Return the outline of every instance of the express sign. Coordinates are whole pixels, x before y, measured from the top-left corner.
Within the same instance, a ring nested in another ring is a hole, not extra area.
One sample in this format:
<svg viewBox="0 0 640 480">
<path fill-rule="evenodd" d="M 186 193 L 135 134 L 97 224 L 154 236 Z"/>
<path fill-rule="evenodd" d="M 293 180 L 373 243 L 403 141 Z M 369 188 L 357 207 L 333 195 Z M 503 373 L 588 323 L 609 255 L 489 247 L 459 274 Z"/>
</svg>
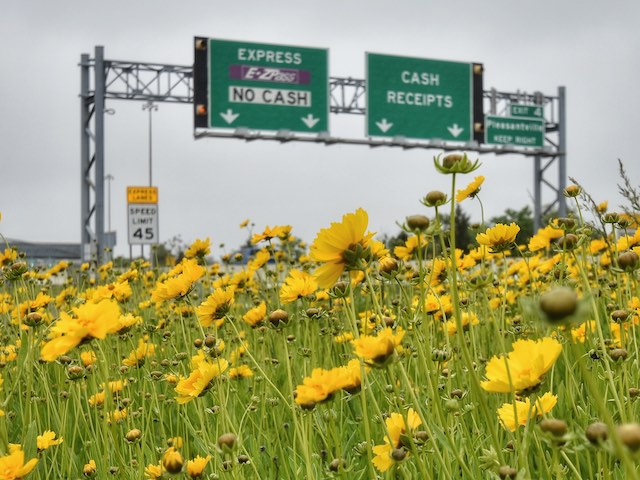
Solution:
<svg viewBox="0 0 640 480">
<path fill-rule="evenodd" d="M 286 130 L 310 133 L 328 131 L 329 106 L 328 85 L 328 50 L 322 49 L 196 38 L 195 43 L 194 93 L 195 103 L 195 126 L 202 128 L 236 128 L 241 127 L 264 130 Z"/>
</svg>

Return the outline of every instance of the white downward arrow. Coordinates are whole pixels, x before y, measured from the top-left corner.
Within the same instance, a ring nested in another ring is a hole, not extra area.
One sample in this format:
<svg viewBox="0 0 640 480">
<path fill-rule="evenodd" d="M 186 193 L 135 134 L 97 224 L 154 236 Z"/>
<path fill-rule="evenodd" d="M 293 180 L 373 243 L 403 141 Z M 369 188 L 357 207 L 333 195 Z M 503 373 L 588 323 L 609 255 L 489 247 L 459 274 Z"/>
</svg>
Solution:
<svg viewBox="0 0 640 480">
<path fill-rule="evenodd" d="M 455 123 L 451 126 L 446 128 L 448 129 L 448 130 L 454 138 L 457 138 L 464 130 L 464 128 L 460 128 L 457 124 L 458 123 Z"/>
<path fill-rule="evenodd" d="M 315 125 L 320 119 L 318 118 L 314 118 L 312 114 L 310 113 L 305 117 L 301 117 L 301 119 L 305 124 L 308 128 L 313 128 Z"/>
<path fill-rule="evenodd" d="M 235 113 L 230 109 L 228 109 L 225 114 L 221 112 L 220 114 L 225 121 L 229 124 L 233 123 L 235 120 L 239 115 L 240 114 Z"/>
<path fill-rule="evenodd" d="M 380 130 L 384 133 L 386 133 L 393 125 L 393 123 L 388 122 L 386 118 L 383 118 L 380 122 L 376 122 L 376 124 Z"/>
</svg>

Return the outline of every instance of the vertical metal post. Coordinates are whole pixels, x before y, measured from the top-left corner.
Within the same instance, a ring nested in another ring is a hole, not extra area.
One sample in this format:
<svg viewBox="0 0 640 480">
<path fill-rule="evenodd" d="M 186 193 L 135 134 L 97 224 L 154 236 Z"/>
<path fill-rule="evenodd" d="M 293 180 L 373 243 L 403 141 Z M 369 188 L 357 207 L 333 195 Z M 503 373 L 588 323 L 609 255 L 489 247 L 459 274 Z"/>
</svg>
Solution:
<svg viewBox="0 0 640 480">
<path fill-rule="evenodd" d="M 89 217 L 91 213 L 89 205 L 90 199 L 89 171 L 90 165 L 90 151 L 89 124 L 91 115 L 89 109 L 90 102 L 89 97 L 89 73 L 90 71 L 88 54 L 82 54 L 80 63 L 81 69 L 81 89 L 80 93 L 81 113 L 80 117 L 81 129 L 80 135 L 81 137 L 81 166 L 80 170 L 81 178 L 81 203 L 80 201 L 81 214 L 80 257 L 83 261 L 89 259 L 85 257 L 85 247 L 90 244 L 89 225 Z"/>
<path fill-rule="evenodd" d="M 95 118 L 95 225 L 96 247 L 96 257 L 99 264 L 102 260 L 105 246 L 104 225 L 104 121 L 105 99 L 105 79 L 104 48 L 101 46 L 95 46 L 95 110 L 94 114 Z"/>
<path fill-rule="evenodd" d="M 541 228 L 542 220 L 542 211 L 541 188 L 542 178 L 541 157 L 537 155 L 534 158 L 534 213 L 533 217 L 534 223 L 534 234 Z"/>
<path fill-rule="evenodd" d="M 567 156 L 566 151 L 567 145 L 566 141 L 567 137 L 566 126 L 566 89 L 563 85 L 558 88 L 558 147 L 559 151 L 558 162 L 558 197 L 559 213 L 560 217 L 566 216 L 567 212 L 566 199 L 563 193 L 566 187 L 567 171 Z"/>
<path fill-rule="evenodd" d="M 110 232 L 112 231 L 111 224 L 111 181 L 115 178 L 112 174 L 107 174 L 105 178 L 107 182 L 107 200 L 108 214 L 107 231 Z"/>
<path fill-rule="evenodd" d="M 149 187 L 153 186 L 152 179 L 152 112 L 158 110 L 158 106 L 156 105 L 151 100 L 141 106 L 143 110 L 149 110 L 149 119 L 148 144 L 149 156 L 148 160 L 149 170 Z"/>
</svg>

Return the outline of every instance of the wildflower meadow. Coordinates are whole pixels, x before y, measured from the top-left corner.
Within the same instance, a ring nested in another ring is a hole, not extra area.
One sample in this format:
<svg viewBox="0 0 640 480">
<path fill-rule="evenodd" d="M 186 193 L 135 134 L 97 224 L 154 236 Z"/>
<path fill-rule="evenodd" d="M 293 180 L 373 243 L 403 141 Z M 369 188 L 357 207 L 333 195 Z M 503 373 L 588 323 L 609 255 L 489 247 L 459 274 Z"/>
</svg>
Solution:
<svg viewBox="0 0 640 480">
<path fill-rule="evenodd" d="M 476 176 L 481 165 L 462 153 L 436 156 L 434 169 L 451 179 L 451 191 L 426 191 L 402 222 L 407 241 L 394 247 L 381 242 L 369 228 L 369 214 L 361 208 L 352 209 L 329 225 L 319 225 L 314 241 L 307 246 L 289 225 L 252 227 L 243 221 L 254 252 L 248 259 L 239 254 L 212 261 L 210 236 L 193 242 L 174 266 L 138 259 L 127 265 L 61 262 L 48 268 L 33 267 L 28 258 L 7 245 L 0 248 L 0 479 L 328 479 L 640 479 L 640 382 L 639 355 L 640 318 L 638 198 L 631 187 L 627 190 L 628 210 L 611 212 L 575 183 L 564 190 L 571 212 L 566 218 L 551 218 L 525 243 L 518 242 L 519 224 L 475 224 L 472 245 L 456 245 L 456 205 L 481 200 L 484 177 Z"/>
</svg>

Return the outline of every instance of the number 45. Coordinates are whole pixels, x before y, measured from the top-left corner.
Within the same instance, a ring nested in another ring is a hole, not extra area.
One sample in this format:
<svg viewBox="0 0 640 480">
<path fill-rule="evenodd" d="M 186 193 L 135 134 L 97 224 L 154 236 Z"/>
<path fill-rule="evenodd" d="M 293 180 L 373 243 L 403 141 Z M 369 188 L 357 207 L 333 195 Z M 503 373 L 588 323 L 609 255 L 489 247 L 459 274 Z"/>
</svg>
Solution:
<svg viewBox="0 0 640 480">
<path fill-rule="evenodd" d="M 143 234 L 142 228 L 139 228 L 134 231 L 133 236 L 133 237 L 141 239 L 150 240 L 154 239 L 154 232 L 152 227 L 146 227 Z"/>
</svg>

